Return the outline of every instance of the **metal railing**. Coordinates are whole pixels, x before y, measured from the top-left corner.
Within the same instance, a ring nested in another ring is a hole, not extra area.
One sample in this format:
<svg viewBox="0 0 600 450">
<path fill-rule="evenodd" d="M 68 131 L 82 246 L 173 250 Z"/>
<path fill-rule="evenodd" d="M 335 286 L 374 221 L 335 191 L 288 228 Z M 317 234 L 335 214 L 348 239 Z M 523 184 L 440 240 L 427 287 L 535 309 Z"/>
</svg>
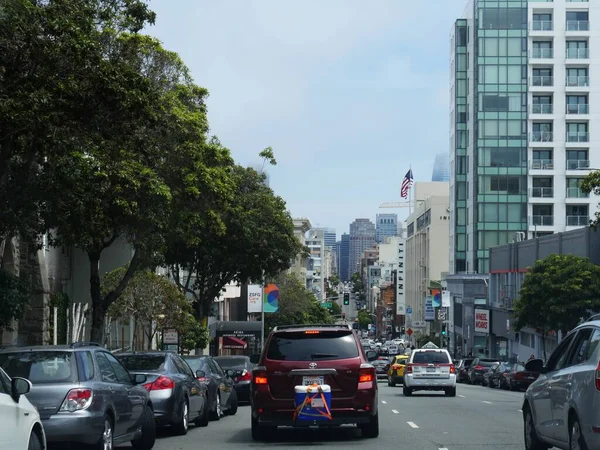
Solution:
<svg viewBox="0 0 600 450">
<path fill-rule="evenodd" d="M 531 30 L 534 31 L 552 31 L 553 29 L 553 21 L 537 20 L 533 20 L 531 23 Z"/>
<path fill-rule="evenodd" d="M 590 166 L 590 161 L 588 160 L 567 160 L 567 170 L 575 170 L 588 169 Z"/>
<path fill-rule="evenodd" d="M 531 113 L 534 114 L 552 114 L 553 110 L 553 105 L 551 104 L 533 104 L 532 106 Z"/>
<path fill-rule="evenodd" d="M 566 86 L 571 87 L 585 87 L 589 86 L 589 76 L 567 76 L 566 79 Z"/>
<path fill-rule="evenodd" d="M 566 219 L 567 223 L 565 224 L 568 226 L 585 226 L 589 225 L 590 221 L 588 216 L 586 215 L 576 215 L 574 216 L 567 216 Z"/>
<path fill-rule="evenodd" d="M 553 48 L 533 48 L 531 51 L 531 58 L 538 59 L 549 59 L 553 58 Z"/>
<path fill-rule="evenodd" d="M 569 198 L 589 198 L 589 194 L 587 193 L 582 192 L 580 188 L 578 187 L 567 187 L 566 190 L 566 197 Z"/>
<path fill-rule="evenodd" d="M 569 31 L 589 31 L 589 21 L 580 20 L 577 20 L 573 21 L 567 21 L 566 24 L 566 30 Z"/>
<path fill-rule="evenodd" d="M 589 57 L 589 49 L 587 48 L 567 48 L 566 51 L 566 58 L 569 59 L 588 59 Z"/>
<path fill-rule="evenodd" d="M 589 132 L 567 132 L 566 135 L 566 141 L 569 142 L 589 142 Z"/>
<path fill-rule="evenodd" d="M 566 114 L 589 114 L 589 105 L 587 104 L 567 104 L 566 107 Z"/>
<path fill-rule="evenodd" d="M 532 187 L 530 190 L 530 196 L 533 198 L 552 198 L 553 196 L 553 188 L 551 187 Z"/>
<path fill-rule="evenodd" d="M 553 168 L 553 160 L 549 159 L 535 159 L 530 162 L 530 169 L 535 170 L 552 170 Z"/>
<path fill-rule="evenodd" d="M 535 131 L 530 133 L 530 141 L 533 142 L 552 142 L 553 140 L 553 132 L 551 131 Z"/>
<path fill-rule="evenodd" d="M 550 215 L 551 216 L 545 215 L 533 215 L 532 217 L 532 221 L 531 225 L 538 226 L 553 226 L 554 222 L 554 217 Z"/>
<path fill-rule="evenodd" d="M 533 86 L 553 86 L 553 76 L 532 76 L 530 82 L 532 87 Z"/>
</svg>

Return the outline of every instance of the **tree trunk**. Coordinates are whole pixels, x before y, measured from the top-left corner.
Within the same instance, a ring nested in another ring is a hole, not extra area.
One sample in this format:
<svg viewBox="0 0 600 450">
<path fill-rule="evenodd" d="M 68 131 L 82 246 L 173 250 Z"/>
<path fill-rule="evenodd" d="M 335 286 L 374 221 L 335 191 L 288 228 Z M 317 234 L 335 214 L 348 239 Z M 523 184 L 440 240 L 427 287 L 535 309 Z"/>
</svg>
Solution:
<svg viewBox="0 0 600 450">
<path fill-rule="evenodd" d="M 544 359 L 544 361 L 547 361 L 546 348 L 546 335 L 548 335 L 544 332 L 541 333 L 542 341 L 542 347 Z"/>
<path fill-rule="evenodd" d="M 91 338 L 91 342 L 103 343 L 104 327 L 104 321 L 107 309 L 104 305 L 101 293 L 101 284 L 99 272 L 99 265 L 101 252 L 97 251 L 95 252 L 88 252 L 88 256 L 90 264 L 90 291 L 92 302 Z"/>
</svg>

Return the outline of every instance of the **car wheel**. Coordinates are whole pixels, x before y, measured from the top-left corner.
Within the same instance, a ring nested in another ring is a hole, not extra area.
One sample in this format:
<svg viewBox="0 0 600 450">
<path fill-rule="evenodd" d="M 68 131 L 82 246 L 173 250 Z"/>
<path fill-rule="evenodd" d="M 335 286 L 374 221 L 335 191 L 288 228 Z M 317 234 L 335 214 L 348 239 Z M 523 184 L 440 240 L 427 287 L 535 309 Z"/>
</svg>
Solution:
<svg viewBox="0 0 600 450">
<path fill-rule="evenodd" d="M 525 446 L 526 450 L 547 450 L 549 447 L 542 442 L 540 440 L 535 429 L 533 418 L 530 408 L 527 406 L 524 413 L 524 436 Z"/>
<path fill-rule="evenodd" d="M 267 440 L 270 434 L 275 431 L 276 427 L 261 427 L 258 422 L 259 421 L 252 416 L 251 423 L 251 433 L 253 441 L 263 441 Z"/>
<path fill-rule="evenodd" d="M 397 384 L 391 381 L 391 377 L 388 377 L 388 386 L 391 387 L 395 387 L 396 385 Z"/>
<path fill-rule="evenodd" d="M 238 409 L 238 402 L 237 393 L 233 390 L 229 398 L 229 406 L 226 412 L 227 415 L 232 416 L 236 414 Z"/>
<path fill-rule="evenodd" d="M 215 421 L 219 421 L 222 415 L 222 409 L 220 395 L 217 391 L 215 403 L 215 407 L 211 415 L 211 419 Z"/>
<path fill-rule="evenodd" d="M 101 435 L 99 440 L 92 448 L 95 450 L 113 450 L 113 423 L 111 418 L 107 414 L 104 419 L 104 427 Z"/>
<path fill-rule="evenodd" d="M 189 422 L 189 410 L 188 401 L 185 397 L 183 403 L 181 407 L 181 416 L 180 420 L 172 425 L 173 430 L 175 435 L 186 435 L 188 430 Z"/>
<path fill-rule="evenodd" d="M 445 390 L 445 395 L 451 397 L 456 397 L 456 387 L 452 387 L 454 388 L 449 388 Z"/>
<path fill-rule="evenodd" d="M 137 439 L 133 440 L 131 443 L 134 449 L 139 450 L 151 450 L 154 446 L 156 439 L 156 427 L 154 419 L 154 413 L 150 406 L 146 405 L 143 416 L 141 430 L 141 436 Z"/>
<path fill-rule="evenodd" d="M 411 396 L 412 394 L 412 389 L 408 387 L 403 387 L 403 395 L 406 396 Z"/>
<path fill-rule="evenodd" d="M 28 450 L 44 450 L 43 447 L 42 443 L 38 435 L 34 432 L 32 432 L 30 436 L 28 447 Z"/>
<path fill-rule="evenodd" d="M 587 450 L 588 448 L 584 438 L 581 430 L 581 426 L 577 417 L 573 417 L 569 422 L 570 423 L 569 430 L 569 450 Z"/>
<path fill-rule="evenodd" d="M 374 414 L 376 415 L 371 416 L 369 422 L 360 426 L 361 431 L 364 438 L 377 438 L 379 435 L 379 426 L 378 413 Z"/>
<path fill-rule="evenodd" d="M 210 416 L 210 410 L 208 402 L 208 400 L 206 400 L 203 409 L 202 416 L 199 417 L 195 419 L 195 425 L 200 427 L 204 427 L 208 425 L 209 424 Z"/>
</svg>

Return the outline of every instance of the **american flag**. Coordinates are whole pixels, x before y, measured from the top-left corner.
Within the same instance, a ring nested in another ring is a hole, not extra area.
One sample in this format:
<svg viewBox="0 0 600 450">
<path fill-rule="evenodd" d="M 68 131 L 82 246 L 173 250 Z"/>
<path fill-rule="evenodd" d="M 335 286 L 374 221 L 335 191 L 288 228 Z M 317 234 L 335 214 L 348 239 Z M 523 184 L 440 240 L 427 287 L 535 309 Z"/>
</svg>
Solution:
<svg viewBox="0 0 600 450">
<path fill-rule="evenodd" d="M 405 176 L 401 186 L 401 198 L 406 198 L 408 197 L 408 193 L 413 184 L 413 176 L 412 171 L 410 168 L 409 170 Z"/>
</svg>

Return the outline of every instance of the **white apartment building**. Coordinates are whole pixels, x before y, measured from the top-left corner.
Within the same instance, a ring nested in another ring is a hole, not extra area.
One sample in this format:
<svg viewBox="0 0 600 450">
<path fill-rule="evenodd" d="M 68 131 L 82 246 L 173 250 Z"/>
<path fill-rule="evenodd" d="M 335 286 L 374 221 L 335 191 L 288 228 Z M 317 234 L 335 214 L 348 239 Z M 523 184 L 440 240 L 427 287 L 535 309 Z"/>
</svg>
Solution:
<svg viewBox="0 0 600 450">
<path fill-rule="evenodd" d="M 331 266 L 326 261 L 325 233 L 323 229 L 312 229 L 307 232 L 306 245 L 309 249 L 310 254 L 308 262 L 307 273 L 306 277 L 307 283 L 307 288 L 314 293 L 318 300 L 323 300 L 326 296 L 326 291 L 324 281 L 326 277 L 325 271 Z"/>
<path fill-rule="evenodd" d="M 411 309 L 410 322 L 420 322 L 425 320 L 425 302 L 429 286 L 431 281 L 441 281 L 448 272 L 449 264 L 448 252 L 449 242 L 450 215 L 449 210 L 449 184 L 445 182 L 438 182 L 424 183 L 418 182 L 414 184 L 415 208 L 407 219 L 406 257 L 405 264 L 406 270 L 405 289 L 406 307 Z"/>
<path fill-rule="evenodd" d="M 528 63 L 529 90 L 528 94 L 529 166 L 528 176 L 529 194 L 528 215 L 531 219 L 529 223 L 529 237 L 569 230 L 587 225 L 597 209 L 598 197 L 585 195 L 579 189 L 580 182 L 590 169 L 600 169 L 600 4 L 596 2 L 556 0 L 549 2 L 528 2 L 529 31 L 527 41 L 529 50 Z"/>
<path fill-rule="evenodd" d="M 301 255 L 299 255 L 291 261 L 291 266 L 287 273 L 295 275 L 303 284 L 306 283 L 307 275 L 307 258 Z M 305 236 L 306 232 L 311 228 L 311 223 L 309 219 L 305 218 L 293 218 L 294 228 L 294 234 L 301 244 L 305 245 L 306 241 Z"/>
</svg>

